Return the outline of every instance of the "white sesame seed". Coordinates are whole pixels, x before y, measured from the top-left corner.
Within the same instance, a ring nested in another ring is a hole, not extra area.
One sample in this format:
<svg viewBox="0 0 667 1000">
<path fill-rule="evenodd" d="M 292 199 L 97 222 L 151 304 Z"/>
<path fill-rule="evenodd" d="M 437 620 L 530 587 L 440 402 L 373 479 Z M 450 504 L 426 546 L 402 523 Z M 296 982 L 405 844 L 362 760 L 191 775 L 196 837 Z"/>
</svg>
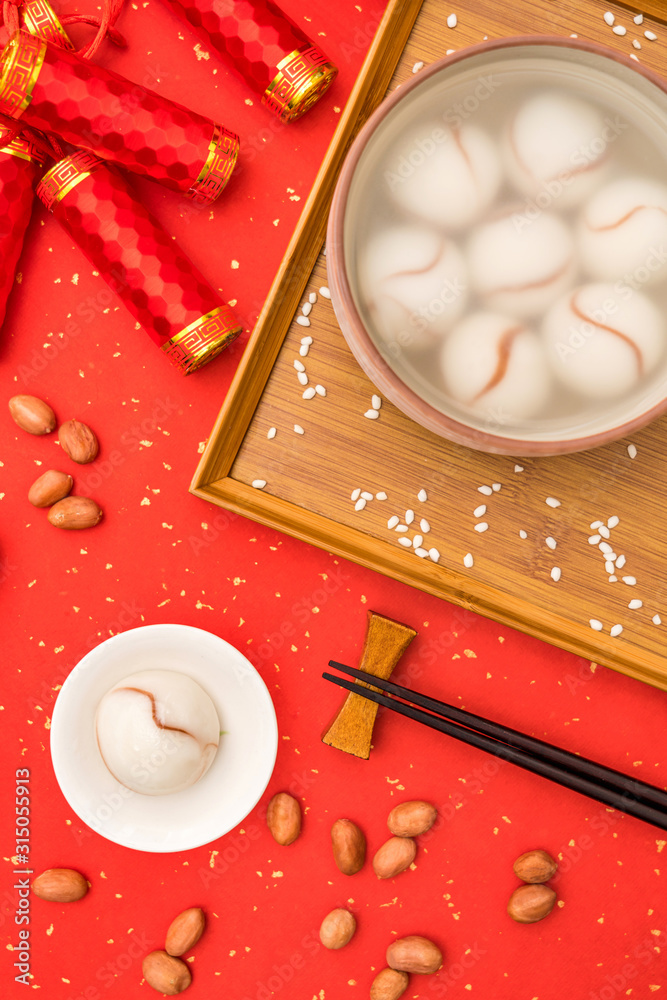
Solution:
<svg viewBox="0 0 667 1000">
<path fill-rule="evenodd" d="M 608 539 L 610 536 L 610 532 L 608 528 L 604 525 L 600 525 L 598 531 L 602 538 Z"/>
<path fill-rule="evenodd" d="M 316 395 L 314 387 L 310 386 L 305 389 L 302 395 L 302 399 L 312 399 Z"/>
<path fill-rule="evenodd" d="M 633 599 L 628 603 L 628 608 L 632 610 L 637 610 L 643 606 L 643 602 L 638 599 Z"/>
<path fill-rule="evenodd" d="M 455 28 L 457 24 L 457 15 L 454 13 L 450 13 L 447 18 L 447 26 L 451 29 Z"/>
<path fill-rule="evenodd" d="M 403 536 L 398 539 L 399 544 L 400 544 L 406 547 L 412 547 L 412 543 L 410 539 L 404 536 Z"/>
<path fill-rule="evenodd" d="M 400 522 L 400 518 L 396 515 L 392 515 L 387 522 L 387 526 L 390 530 L 396 527 Z"/>
<path fill-rule="evenodd" d="M 320 384 L 316 384 L 315 389 L 317 394 L 323 397 L 325 397 L 327 394 L 325 387 Z"/>
<path fill-rule="evenodd" d="M 519 533 L 519 537 L 523 539 L 527 539 L 528 536 L 526 531 L 520 528 Z"/>
<path fill-rule="evenodd" d="M 361 495 L 366 501 L 370 501 L 373 500 L 373 495 L 371 492 L 367 491 L 362 491 Z"/>
<path fill-rule="evenodd" d="M 474 561 L 472 553 L 467 553 L 464 557 L 463 561 L 465 568 L 470 568 L 474 565 Z"/>
<path fill-rule="evenodd" d="M 596 631 L 601 631 L 603 628 L 603 623 L 596 619 L 589 619 L 589 623 L 592 629 Z"/>
<path fill-rule="evenodd" d="M 643 14 L 640 13 L 633 18 L 634 23 L 640 26 L 643 22 Z"/>
<path fill-rule="evenodd" d="M 624 554 L 620 554 L 622 555 L 617 556 L 616 561 L 615 559 L 617 569 L 621 569 L 626 563 L 626 558 Z"/>
<path fill-rule="evenodd" d="M 422 518 L 420 521 L 420 528 L 422 532 L 426 533 L 430 532 L 430 524 L 426 519 Z"/>
<path fill-rule="evenodd" d="M 637 456 L 637 449 L 635 445 L 631 443 L 627 447 L 627 451 L 630 458 L 633 459 Z"/>
<path fill-rule="evenodd" d="M 634 48 L 637 49 L 641 49 L 641 44 L 637 39 L 633 39 L 632 43 Z"/>
<path fill-rule="evenodd" d="M 657 35 L 653 32 L 647 29 L 644 33 L 645 37 L 649 40 L 653 41 L 657 40 Z"/>
<path fill-rule="evenodd" d="M 500 483 L 493 483 L 492 485 L 492 489 L 495 493 L 496 492 L 500 491 L 502 487 Z"/>
<path fill-rule="evenodd" d="M 374 394 L 372 397 L 371 404 L 373 409 L 377 410 L 381 409 L 382 401 L 380 396 Z"/>
<path fill-rule="evenodd" d="M 614 572 L 615 566 L 613 561 L 609 560 L 608 559 L 605 563 L 605 571 L 609 574 L 613 574 Z"/>
<path fill-rule="evenodd" d="M 623 626 L 619 624 L 615 624 L 617 625 L 612 626 L 610 630 L 610 634 L 613 638 L 621 634 L 623 630 Z"/>
<path fill-rule="evenodd" d="M 554 582 L 558 582 L 561 577 L 561 569 L 556 566 L 551 569 L 550 576 Z"/>
<path fill-rule="evenodd" d="M 269 440 L 273 439 L 276 435 L 277 431 L 276 427 L 270 427 L 267 433 L 267 437 Z"/>
<path fill-rule="evenodd" d="M 556 548 L 557 544 L 556 540 L 551 536 L 548 536 L 545 540 L 546 545 L 552 550 Z"/>
<path fill-rule="evenodd" d="M 413 538 L 413 544 L 414 548 L 422 547 L 423 543 L 423 536 L 420 534 L 416 534 Z"/>
<path fill-rule="evenodd" d="M 309 345 L 305 344 L 302 344 L 299 349 L 299 353 L 301 357 L 305 357 L 308 355 L 309 351 Z"/>
<path fill-rule="evenodd" d="M 636 582 L 636 578 L 633 576 L 623 576 L 622 579 L 625 584 L 631 586 L 635 586 L 637 581 Z"/>
<path fill-rule="evenodd" d="M 612 29 L 613 33 L 620 36 L 626 36 L 627 30 L 624 26 L 620 25 L 615 25 Z"/>
<path fill-rule="evenodd" d="M 396 528 L 395 529 L 397 533 L 404 533 L 408 531 L 409 529 L 407 525 L 400 523 L 396 526 Z"/>
<path fill-rule="evenodd" d="M 352 493 L 350 497 L 351 501 L 356 502 L 356 500 L 360 497 L 361 493 L 361 492 L 360 488 L 355 488 Z"/>
<path fill-rule="evenodd" d="M 619 524 L 620 520 L 618 516 L 614 515 L 607 520 L 607 526 L 610 530 L 614 528 Z"/>
<path fill-rule="evenodd" d="M 611 575 L 610 577 L 609 575 L 608 581 L 609 583 L 613 583 L 617 582 L 618 578 L 616 575 Z"/>
<path fill-rule="evenodd" d="M 524 467 L 520 465 L 516 464 L 515 464 L 514 468 L 514 472 L 517 473 L 524 471 Z"/>
<path fill-rule="evenodd" d="M 252 487 L 259 489 L 263 489 L 267 485 L 267 481 L 262 479 L 256 479 L 252 481 Z"/>
<path fill-rule="evenodd" d="M 608 26 L 612 26 L 615 21 L 615 17 L 613 13 L 609 11 L 604 13 L 603 17 Z"/>
<path fill-rule="evenodd" d="M 661 617 L 657 614 L 652 617 L 652 622 L 657 625 L 661 625 Z"/>
<path fill-rule="evenodd" d="M 612 547 L 609 543 L 605 541 L 601 541 L 599 544 L 599 550 L 607 556 L 613 551 Z"/>
<path fill-rule="evenodd" d="M 486 505 L 482 504 L 475 508 L 473 512 L 475 517 L 481 517 L 485 514 L 487 509 Z"/>
<path fill-rule="evenodd" d="M 364 509 L 367 501 L 361 497 L 355 502 L 355 511 L 359 511 Z"/>
<path fill-rule="evenodd" d="M 307 317 L 311 313 L 312 309 L 312 304 L 309 302 L 307 302 L 302 305 L 301 310 L 303 315 Z"/>
<path fill-rule="evenodd" d="M 380 501 L 384 501 L 388 499 L 386 492 L 382 491 L 375 494 L 375 498 Z"/>
<path fill-rule="evenodd" d="M 544 502 L 549 506 L 553 508 L 557 508 L 557 507 L 561 506 L 561 502 L 553 497 L 547 497 Z"/>
<path fill-rule="evenodd" d="M 596 545 L 600 542 L 601 538 L 600 534 L 595 534 L 588 537 L 588 543 L 592 545 Z"/>
<path fill-rule="evenodd" d="M 321 286 L 319 289 L 319 293 L 322 297 L 326 299 L 330 299 L 331 297 L 329 289 L 327 286 Z"/>
<path fill-rule="evenodd" d="M 313 292 L 312 291 L 309 295 L 309 301 L 311 304 L 315 304 L 317 300 L 317 293 Z"/>
<path fill-rule="evenodd" d="M 293 364 L 294 368 L 299 372 L 301 373 L 305 372 L 305 367 L 303 363 L 297 359 L 294 359 Z"/>
<path fill-rule="evenodd" d="M 405 513 L 404 519 L 406 524 L 410 525 L 414 521 L 415 515 L 413 509 L 408 509 Z"/>
<path fill-rule="evenodd" d="M 365 417 L 369 419 L 377 419 L 379 416 L 379 411 L 372 409 L 368 409 L 364 414 Z"/>
<path fill-rule="evenodd" d="M 413 65 L 412 70 L 413 74 L 414 74 L 420 71 L 424 66 L 424 62 L 422 61 L 418 61 Z"/>
<path fill-rule="evenodd" d="M 421 502 L 425 502 L 428 498 L 428 496 L 426 490 L 422 488 L 420 490 L 418 494 L 418 500 Z"/>
<path fill-rule="evenodd" d="M 302 371 L 297 372 L 297 377 L 300 384 L 304 386 L 308 384 L 308 377 L 306 373 Z"/>
<path fill-rule="evenodd" d="M 429 556 L 433 562 L 439 562 L 440 554 L 437 548 L 433 547 L 429 549 Z"/>
<path fill-rule="evenodd" d="M 603 523 L 602 521 L 598 520 L 596 520 L 590 524 L 590 529 L 595 530 L 600 527 Z"/>
<path fill-rule="evenodd" d="M 492 488 L 486 485 L 484 485 L 477 488 L 480 493 L 487 496 L 492 496 L 493 492 Z"/>
<path fill-rule="evenodd" d="M 313 342 L 313 338 L 311 336 L 307 335 L 303 337 L 302 337 L 300 341 L 301 344 L 310 346 Z"/>
<path fill-rule="evenodd" d="M 310 327 L 311 323 L 308 317 L 303 315 L 299 315 L 296 320 L 297 324 L 306 327 Z"/>
<path fill-rule="evenodd" d="M 617 558 L 617 554 L 613 551 L 606 554 L 606 558 L 611 562 L 615 562 Z"/>
<path fill-rule="evenodd" d="M 429 554 L 428 550 L 420 546 L 415 549 L 415 554 L 421 558 L 426 558 Z"/>
<path fill-rule="evenodd" d="M 452 54 L 457 50 L 453 49 L 447 49 L 446 51 L 446 55 L 448 55 Z"/>
<path fill-rule="evenodd" d="M 489 526 L 487 522 L 479 522 L 474 525 L 474 530 L 481 533 L 487 530 Z"/>
<path fill-rule="evenodd" d="M 294 427 L 294 432 L 300 435 L 302 435 L 305 433 L 303 428 L 301 425 L 295 424 Z"/>
</svg>

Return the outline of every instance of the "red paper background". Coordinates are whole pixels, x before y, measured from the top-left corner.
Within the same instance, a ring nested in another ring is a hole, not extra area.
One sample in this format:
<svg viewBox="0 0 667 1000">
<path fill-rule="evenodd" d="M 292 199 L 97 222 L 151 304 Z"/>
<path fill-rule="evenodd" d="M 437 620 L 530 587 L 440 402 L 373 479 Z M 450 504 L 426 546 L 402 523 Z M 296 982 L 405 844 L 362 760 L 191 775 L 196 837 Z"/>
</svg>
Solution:
<svg viewBox="0 0 667 1000">
<path fill-rule="evenodd" d="M 445 967 L 436 977 L 412 977 L 406 998 L 480 997 L 486 1000 L 647 997 L 665 986 L 663 951 L 667 932 L 663 869 L 666 834 L 639 822 L 394 717 L 380 719 L 371 761 L 362 762 L 321 745 L 319 735 L 340 702 L 340 693 L 319 678 L 329 658 L 357 663 L 369 608 L 411 624 L 419 633 L 395 675 L 424 690 L 665 786 L 666 695 L 214 507 L 188 495 L 189 482 L 242 350 L 239 344 L 202 371 L 185 380 L 133 324 L 52 218 L 36 208 L 0 343 L 0 377 L 5 400 L 15 393 L 33 393 L 50 401 L 61 421 L 76 415 L 97 430 L 102 450 L 95 465 L 80 468 L 62 459 L 54 436 L 31 438 L 0 415 L 0 568 L 2 649 L 3 803 L 1 815 L 3 997 L 24 996 L 27 987 L 13 983 L 15 924 L 13 789 L 16 768 L 31 769 L 32 867 L 75 866 L 93 883 L 85 900 L 65 906 L 31 900 L 32 987 L 49 1000 L 92 1000 L 154 996 L 141 977 L 141 955 L 161 943 L 170 919 L 186 906 L 201 905 L 208 915 L 208 931 L 194 952 L 192 998 L 363 999 L 393 937 L 416 932 L 434 938 L 445 951 Z M 275 772 L 265 795 L 244 823 L 218 842 L 183 854 L 151 855 L 120 848 L 83 827 L 58 790 L 49 757 L 49 723 L 59 686 L 85 651 L 119 630 L 157 622 L 178 622 L 211 630 L 243 650 L 259 669 L 274 699 L 281 737 Z M 221 121 L 242 134 L 243 163 L 219 204 L 201 211 L 150 182 L 137 182 L 143 198 L 236 309 L 248 331 L 257 317 L 380 15 L 381 2 L 285 0 L 283 7 L 319 39 L 342 73 L 328 97 L 296 124 L 280 126 L 241 82 L 156 0 L 127 7 L 118 25 L 130 42 L 125 52 L 105 46 L 98 58 L 119 71 Z M 396 802 L 419 796 L 437 803 L 442 817 L 436 831 L 421 840 L 416 869 L 380 883 L 369 866 L 351 879 L 339 874 L 330 855 L 329 825 L 346 815 L 364 827 L 371 854 L 386 838 L 386 815 Z M 562 858 L 557 891 L 562 904 L 543 924 L 517 926 L 505 914 L 515 856 L 537 845 Z M 92 532 L 59 533 L 25 499 L 30 482 L 51 465 L 74 473 L 77 492 L 94 496 L 105 510 L 104 522 Z M 287 849 L 275 845 L 263 822 L 268 797 L 284 788 L 301 798 L 305 813 L 303 836 Z M 327 952 L 317 941 L 322 916 L 338 905 L 348 905 L 358 917 L 359 931 L 344 952 Z"/>
</svg>

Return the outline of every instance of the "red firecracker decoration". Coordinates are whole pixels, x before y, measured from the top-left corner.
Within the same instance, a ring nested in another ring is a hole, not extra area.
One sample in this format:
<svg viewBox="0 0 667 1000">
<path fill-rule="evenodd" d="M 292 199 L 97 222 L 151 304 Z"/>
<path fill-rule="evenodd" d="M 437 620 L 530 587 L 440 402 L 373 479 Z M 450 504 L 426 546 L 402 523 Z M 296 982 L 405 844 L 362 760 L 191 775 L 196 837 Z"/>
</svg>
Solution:
<svg viewBox="0 0 667 1000">
<path fill-rule="evenodd" d="M 301 116 L 326 92 L 337 74 L 337 69 L 317 45 L 271 0 L 164 0 L 178 16 L 196 30 L 202 39 L 220 54 L 226 57 L 255 93 L 261 95 L 263 103 L 283 121 L 291 121 Z"/>
<path fill-rule="evenodd" d="M 64 140 L 189 195 L 196 201 L 212 202 L 221 194 L 235 166 L 239 148 L 239 137 L 222 126 L 108 70 L 93 65 L 75 53 L 23 31 L 14 34 L 0 57 L 0 112 L 36 129 L 55 133 Z"/>
<path fill-rule="evenodd" d="M 30 218 L 34 195 L 34 185 L 44 165 L 45 157 L 33 143 L 18 137 L 11 140 L 11 133 L 5 129 L 0 130 L 0 326 L 4 319 L 8 297 L 14 282 L 16 269 L 23 245 L 24 237 Z"/>
<path fill-rule="evenodd" d="M 38 195 L 150 337 L 185 374 L 192 372 L 220 353 L 242 330 L 230 308 L 211 287 L 156 219 L 146 210 L 119 171 L 88 151 L 80 150 L 59 162 L 45 174 L 37 188 Z"/>
</svg>

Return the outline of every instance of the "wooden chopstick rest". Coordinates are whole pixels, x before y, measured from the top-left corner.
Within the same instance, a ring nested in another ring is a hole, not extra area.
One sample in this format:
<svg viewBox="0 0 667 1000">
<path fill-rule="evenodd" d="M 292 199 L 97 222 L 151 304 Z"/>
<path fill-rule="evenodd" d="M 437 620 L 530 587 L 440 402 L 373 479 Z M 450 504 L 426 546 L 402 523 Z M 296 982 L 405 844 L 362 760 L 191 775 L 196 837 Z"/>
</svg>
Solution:
<svg viewBox="0 0 667 1000">
<path fill-rule="evenodd" d="M 388 679 L 408 646 L 417 633 L 414 629 L 369 610 L 366 631 L 359 669 L 382 679 Z M 369 759 L 374 725 L 379 705 L 350 692 L 331 723 L 322 735 L 322 741 L 326 744 L 363 759 Z M 371 687 L 358 680 L 360 686 Z"/>
</svg>

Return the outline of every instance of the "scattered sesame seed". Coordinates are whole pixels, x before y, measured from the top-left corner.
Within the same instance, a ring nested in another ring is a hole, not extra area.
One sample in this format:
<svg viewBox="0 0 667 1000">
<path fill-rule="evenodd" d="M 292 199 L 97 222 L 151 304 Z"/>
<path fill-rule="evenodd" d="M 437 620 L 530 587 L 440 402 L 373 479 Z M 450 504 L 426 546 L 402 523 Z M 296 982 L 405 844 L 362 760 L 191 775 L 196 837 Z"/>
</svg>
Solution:
<svg viewBox="0 0 667 1000">
<path fill-rule="evenodd" d="M 525 540 L 528 536 L 526 531 L 520 528 L 519 533 L 519 537 Z"/>
<path fill-rule="evenodd" d="M 421 502 L 425 502 L 428 498 L 428 496 L 426 490 L 422 488 L 420 490 L 418 494 L 418 500 Z"/>
<path fill-rule="evenodd" d="M 610 634 L 613 638 L 621 634 L 623 630 L 623 626 L 619 624 L 615 624 L 617 625 L 612 626 L 610 630 Z"/>
<path fill-rule="evenodd" d="M 415 549 L 415 554 L 421 558 L 426 558 L 429 554 L 428 550 L 420 546 Z"/>
<path fill-rule="evenodd" d="M 360 497 L 355 504 L 355 511 L 359 511 L 365 508 L 367 502 L 364 498 Z"/>
<path fill-rule="evenodd" d="M 454 13 L 450 13 L 447 18 L 447 26 L 451 29 L 455 28 L 457 24 L 457 15 Z"/>
<path fill-rule="evenodd" d="M 492 489 L 495 493 L 496 492 L 500 491 L 502 487 L 500 483 L 493 483 L 492 485 Z"/>
<path fill-rule="evenodd" d="M 640 13 L 634 17 L 633 20 L 635 24 L 640 25 L 643 23 L 643 15 L 644 14 Z"/>
<path fill-rule="evenodd" d="M 613 13 L 609 11 L 604 13 L 603 17 L 608 26 L 612 26 L 615 21 L 615 17 Z"/>
<path fill-rule="evenodd" d="M 617 582 L 618 578 L 617 576 L 612 574 L 613 575 L 609 576 L 608 581 L 609 583 L 613 583 Z"/>
<path fill-rule="evenodd" d="M 637 49 L 641 49 L 641 44 L 637 39 L 633 39 L 632 43 L 634 48 Z"/>
<path fill-rule="evenodd" d="M 596 520 L 590 524 L 590 528 L 594 530 L 600 527 L 603 523 L 602 521 L 598 520 Z"/>
<path fill-rule="evenodd" d="M 613 574 L 614 572 L 615 566 L 613 561 L 609 560 L 608 559 L 605 563 L 605 571 L 609 574 Z"/>
<path fill-rule="evenodd" d="M 263 489 L 267 485 L 267 481 L 262 479 L 256 479 L 252 481 L 252 487 L 258 489 Z"/>
<path fill-rule="evenodd" d="M 294 367 L 297 371 L 302 373 L 305 372 L 305 367 L 303 363 L 297 359 L 294 359 L 293 364 Z"/>
<path fill-rule="evenodd" d="M 317 394 L 323 397 L 325 397 L 327 394 L 325 387 L 320 384 L 316 384 L 315 389 Z"/>
<path fill-rule="evenodd" d="M 381 409 L 382 401 L 380 396 L 374 394 L 372 397 L 371 404 L 373 409 L 377 410 Z"/>
<path fill-rule="evenodd" d="M 652 617 L 652 622 L 657 625 L 661 625 L 661 617 L 657 614 Z"/>
<path fill-rule="evenodd" d="M 547 497 L 544 502 L 549 506 L 553 508 L 557 508 L 557 507 L 561 506 L 561 502 L 553 497 Z"/>
<path fill-rule="evenodd" d="M 649 40 L 653 41 L 657 40 L 657 35 L 653 32 L 647 29 L 644 33 L 645 37 Z"/>
<path fill-rule="evenodd" d="M 400 523 L 396 526 L 396 528 L 395 529 L 397 533 L 404 533 L 408 531 L 409 529 L 407 525 Z"/>
<path fill-rule="evenodd" d="M 420 521 L 420 528 L 422 532 L 426 533 L 430 532 L 430 524 L 426 519 L 422 518 Z"/>
<path fill-rule="evenodd" d="M 415 74 L 421 70 L 424 66 L 424 62 L 422 61 L 417 61 L 413 66 L 412 70 L 413 74 Z"/>
<path fill-rule="evenodd" d="M 589 536 L 588 540 L 589 544 L 593 545 L 597 545 L 600 541 L 602 537 L 598 534 L 594 534 L 594 535 Z"/>
<path fill-rule="evenodd" d="M 470 569 L 474 565 L 474 561 L 472 553 L 467 553 L 464 557 L 463 562 L 465 567 Z"/>
<path fill-rule="evenodd" d="M 302 395 L 302 399 L 312 399 L 315 395 L 315 387 L 310 386 L 305 389 Z"/>
<path fill-rule="evenodd" d="M 382 501 L 387 500 L 387 496 L 386 492 L 382 491 L 375 494 L 375 498 L 378 500 Z"/>
<path fill-rule="evenodd" d="M 518 464 L 515 464 L 514 468 L 514 472 L 517 473 L 524 471 L 524 467 Z"/>
<path fill-rule="evenodd" d="M 360 488 L 355 488 L 352 493 L 350 498 L 354 503 L 360 497 L 361 493 L 361 492 Z"/>
<path fill-rule="evenodd" d="M 302 435 L 305 433 L 303 427 L 295 423 L 294 428 L 294 432 L 298 434 Z"/>
<path fill-rule="evenodd" d="M 615 25 L 612 29 L 613 33 L 620 36 L 626 36 L 627 30 L 624 26 L 620 25 Z"/>
<path fill-rule="evenodd" d="M 633 599 L 628 603 L 628 608 L 632 610 L 637 610 L 643 606 L 643 602 L 638 599 Z"/>
<path fill-rule="evenodd" d="M 556 566 L 551 569 L 550 576 L 554 582 L 558 582 L 561 577 L 561 569 Z"/>
<path fill-rule="evenodd" d="M 492 488 L 486 485 L 484 485 L 477 488 L 480 493 L 487 496 L 492 496 L 493 492 Z"/>
<path fill-rule="evenodd" d="M 323 286 L 319 288 L 319 293 L 323 298 L 327 299 L 330 299 L 331 297 L 329 289 L 327 286 Z"/>
<path fill-rule="evenodd" d="M 423 544 L 423 536 L 420 534 L 416 534 L 413 538 L 413 544 L 414 548 L 420 548 Z"/>
<path fill-rule="evenodd" d="M 475 508 L 473 512 L 475 517 L 482 517 L 486 512 L 487 508 L 485 504 L 482 504 Z"/>
<path fill-rule="evenodd" d="M 373 498 L 373 494 L 368 491 L 363 491 L 360 495 L 367 501 L 371 501 Z"/>
<path fill-rule="evenodd" d="M 315 304 L 317 300 L 317 295 L 314 291 L 309 294 L 309 301 L 311 304 Z"/>
<path fill-rule="evenodd" d="M 301 310 L 304 316 L 308 317 L 312 309 L 312 304 L 309 302 L 307 302 L 302 305 Z"/>
<path fill-rule="evenodd" d="M 589 619 L 589 623 L 592 629 L 596 631 L 601 631 L 603 628 L 603 623 L 596 619 Z"/>
<path fill-rule="evenodd" d="M 308 378 L 307 374 L 303 371 L 297 372 L 297 377 L 300 384 L 304 386 L 308 384 Z"/>
<path fill-rule="evenodd" d="M 598 529 L 599 534 L 604 538 L 607 539 L 610 537 L 610 531 L 606 526 L 602 524 Z"/>
<path fill-rule="evenodd" d="M 548 536 L 545 540 L 546 545 L 552 550 L 556 548 L 557 544 L 556 540 L 551 536 Z"/>
<path fill-rule="evenodd" d="M 276 436 L 277 430 L 274 426 L 270 428 L 269 429 L 267 433 L 267 438 L 272 439 Z"/>
<path fill-rule="evenodd" d="M 613 550 L 611 545 L 605 541 L 601 541 L 598 546 L 600 551 L 606 555 L 606 556 L 611 554 Z"/>
<path fill-rule="evenodd" d="M 633 459 L 637 456 L 637 449 L 635 445 L 631 443 L 627 447 L 627 451 L 630 458 Z"/>
<path fill-rule="evenodd" d="M 430 548 L 428 553 L 430 558 L 434 562 L 439 562 L 440 556 L 439 550 L 434 547 Z"/>
<path fill-rule="evenodd" d="M 608 519 L 607 524 L 607 528 L 611 529 L 615 528 L 619 523 L 620 521 L 619 517 L 614 515 Z"/>
<path fill-rule="evenodd" d="M 396 527 L 400 522 L 400 518 L 396 515 L 392 515 L 387 522 L 387 526 L 390 530 Z"/>
<path fill-rule="evenodd" d="M 303 337 L 302 337 L 300 341 L 301 344 L 310 346 L 313 342 L 313 338 L 311 336 L 307 335 Z"/>
<path fill-rule="evenodd" d="M 308 355 L 309 351 L 309 345 L 305 344 L 302 344 L 299 349 L 299 352 L 300 356 L 305 357 Z"/>
<path fill-rule="evenodd" d="M 489 526 L 487 522 L 479 522 L 474 525 L 474 530 L 481 533 L 487 530 Z"/>
<path fill-rule="evenodd" d="M 372 409 L 368 409 L 364 414 L 365 417 L 369 419 L 377 419 L 379 416 L 379 411 Z"/>
<path fill-rule="evenodd" d="M 297 324 L 306 327 L 310 327 L 311 323 L 308 317 L 304 315 L 299 315 L 296 320 Z"/>
<path fill-rule="evenodd" d="M 623 576 L 622 579 L 625 584 L 631 586 L 635 586 L 637 581 L 636 582 L 636 578 L 633 576 Z"/>
<path fill-rule="evenodd" d="M 410 539 L 404 536 L 403 536 L 398 539 L 399 544 L 400 544 L 406 547 L 412 547 L 412 543 Z"/>
<path fill-rule="evenodd" d="M 413 509 L 407 509 L 405 513 L 404 519 L 406 524 L 410 525 L 414 521 L 415 515 Z"/>
<path fill-rule="evenodd" d="M 617 556 L 616 561 L 615 559 L 617 569 L 621 569 L 626 563 L 626 558 L 624 554 L 619 555 L 621 556 Z"/>
</svg>

